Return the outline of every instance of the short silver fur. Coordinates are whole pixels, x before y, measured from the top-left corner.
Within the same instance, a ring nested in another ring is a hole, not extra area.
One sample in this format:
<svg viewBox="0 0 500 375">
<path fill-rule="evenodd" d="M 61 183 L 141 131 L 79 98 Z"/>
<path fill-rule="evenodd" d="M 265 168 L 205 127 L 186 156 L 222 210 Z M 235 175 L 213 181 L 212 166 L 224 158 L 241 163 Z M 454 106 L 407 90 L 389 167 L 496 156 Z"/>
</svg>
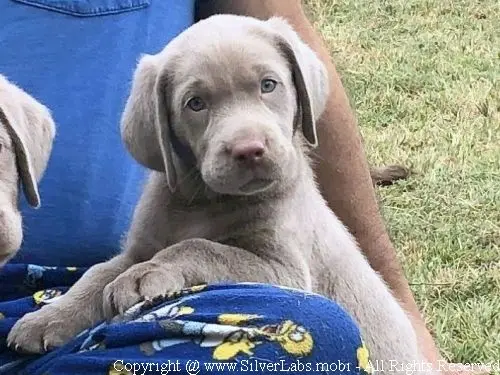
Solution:
<svg viewBox="0 0 500 375">
<path fill-rule="evenodd" d="M 18 205 L 20 193 L 20 186 L 22 186 L 28 203 L 34 208 L 38 208 L 41 204 L 38 184 L 42 178 L 49 160 L 55 135 L 55 126 L 50 111 L 36 99 L 4 76 L 0 75 L 0 265 L 4 264 L 17 253 L 21 245 L 23 237 L 22 220 Z"/>
<path fill-rule="evenodd" d="M 417 338 L 409 319 L 379 275 L 372 269 L 347 229 L 327 206 L 316 185 L 307 151 L 318 142 L 314 124 L 324 109 L 328 93 L 326 69 L 315 54 L 283 19 L 275 18 L 264 21 L 240 16 L 216 15 L 200 22 L 183 32 L 156 55 L 143 56 L 138 65 L 122 121 L 122 135 L 127 148 L 137 161 L 153 170 L 135 212 L 122 254 L 105 263 L 94 266 L 65 296 L 36 312 L 27 315 L 14 326 L 8 338 L 9 344 L 30 352 L 41 352 L 48 348 L 60 345 L 82 330 L 101 320 L 123 312 L 144 297 L 151 297 L 193 285 L 224 280 L 271 283 L 315 292 L 331 298 L 343 306 L 359 324 L 372 361 L 384 361 L 388 372 L 390 363 L 423 363 L 424 359 L 417 346 Z M 258 169 L 247 168 L 231 158 L 225 149 L 245 139 L 265 139 L 266 150 Z M 172 148 L 171 133 L 194 154 L 195 162 L 187 166 Z M 208 109 L 197 112 L 190 111 L 184 104 L 191 95 L 201 96 L 208 104 Z M 260 94 L 260 80 L 269 75 L 279 82 L 273 93 Z M 400 367 L 392 372 L 405 373 Z M 430 374 L 431 370 L 423 369 L 422 374 Z"/>
</svg>

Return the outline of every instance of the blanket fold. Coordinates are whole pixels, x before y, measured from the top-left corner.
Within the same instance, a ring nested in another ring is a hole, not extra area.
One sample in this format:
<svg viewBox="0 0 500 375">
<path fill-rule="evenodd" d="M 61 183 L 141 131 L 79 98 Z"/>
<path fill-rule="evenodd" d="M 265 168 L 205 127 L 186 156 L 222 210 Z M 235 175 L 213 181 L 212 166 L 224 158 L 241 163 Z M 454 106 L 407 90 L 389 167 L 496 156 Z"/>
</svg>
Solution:
<svg viewBox="0 0 500 375">
<path fill-rule="evenodd" d="M 0 272 L 0 374 L 58 375 L 65 374 L 92 374 L 115 375 L 148 374 L 229 374 L 286 372 L 290 374 L 303 374 L 313 372 L 335 374 L 345 373 L 365 375 L 371 371 L 368 354 L 356 325 L 347 313 L 335 303 L 318 295 L 297 290 L 264 284 L 248 283 L 201 285 L 190 288 L 147 302 L 141 302 L 110 322 L 103 322 L 81 333 L 66 345 L 44 355 L 27 356 L 16 353 L 7 347 L 6 338 L 13 324 L 25 314 L 37 310 L 59 298 L 82 276 L 86 269 L 74 267 L 46 267 L 28 264 L 7 264 Z"/>
</svg>

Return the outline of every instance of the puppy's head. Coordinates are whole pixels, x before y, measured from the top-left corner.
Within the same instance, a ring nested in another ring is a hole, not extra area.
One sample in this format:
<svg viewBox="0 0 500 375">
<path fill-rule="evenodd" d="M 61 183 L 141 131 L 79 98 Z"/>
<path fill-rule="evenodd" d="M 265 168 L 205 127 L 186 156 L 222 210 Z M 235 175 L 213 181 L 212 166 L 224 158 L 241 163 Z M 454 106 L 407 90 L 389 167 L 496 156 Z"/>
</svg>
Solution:
<svg viewBox="0 0 500 375">
<path fill-rule="evenodd" d="M 290 26 L 278 17 L 263 21 L 248 17 L 228 15 L 217 15 L 197 23 L 178 36 L 157 55 L 142 57 L 136 70 L 131 93 L 126 105 L 121 124 L 123 139 L 134 158 L 147 167 L 166 173 L 169 186 L 173 191 L 177 186 L 178 161 L 195 164 L 209 188 L 218 193 L 236 195 L 249 195 L 268 190 L 293 179 L 296 174 L 301 141 L 305 141 L 314 147 L 317 143 L 315 121 L 323 111 L 328 91 L 326 69 L 311 49 L 302 42 Z"/>
<path fill-rule="evenodd" d="M 35 208 L 40 207 L 40 196 L 38 190 L 38 183 L 42 177 L 49 159 L 55 134 L 55 127 L 49 110 L 35 99 L 0 75 L 0 265 L 4 263 L 15 254 L 21 245 L 23 235 L 21 215 L 18 208 L 19 188 L 21 182 L 28 203 Z"/>
</svg>

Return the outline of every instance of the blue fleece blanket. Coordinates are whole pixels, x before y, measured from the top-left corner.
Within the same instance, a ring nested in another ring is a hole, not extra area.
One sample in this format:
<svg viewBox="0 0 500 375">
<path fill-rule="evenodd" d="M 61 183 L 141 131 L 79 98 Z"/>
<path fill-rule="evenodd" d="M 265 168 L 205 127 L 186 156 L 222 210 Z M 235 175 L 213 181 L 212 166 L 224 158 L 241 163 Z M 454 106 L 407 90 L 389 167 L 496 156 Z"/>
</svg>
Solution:
<svg viewBox="0 0 500 375">
<path fill-rule="evenodd" d="M 267 374 L 274 373 L 303 374 L 308 373 L 365 375 L 371 372 L 367 349 L 361 340 L 358 328 L 344 310 L 330 300 L 317 295 L 271 285 L 247 283 L 233 284 L 202 285 L 177 292 L 152 302 L 142 302 L 111 322 L 104 322 L 83 332 L 66 345 L 45 355 L 31 356 L 18 354 L 7 347 L 6 338 L 11 327 L 22 315 L 36 310 L 60 297 L 85 272 L 85 268 L 65 267 L 46 267 L 22 264 L 7 264 L 0 272 L 0 373 L 39 375 L 86 374 L 120 375 L 143 374 Z"/>
</svg>

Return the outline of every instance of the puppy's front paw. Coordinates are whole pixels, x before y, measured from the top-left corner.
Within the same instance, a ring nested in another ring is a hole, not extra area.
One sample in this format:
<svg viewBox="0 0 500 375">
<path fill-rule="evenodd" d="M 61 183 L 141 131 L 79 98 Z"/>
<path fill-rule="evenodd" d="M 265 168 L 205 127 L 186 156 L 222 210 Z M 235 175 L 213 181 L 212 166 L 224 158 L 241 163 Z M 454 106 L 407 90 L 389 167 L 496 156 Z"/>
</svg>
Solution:
<svg viewBox="0 0 500 375">
<path fill-rule="evenodd" d="M 36 354 L 45 352 L 52 349 L 63 345 L 84 329 L 80 320 L 76 319 L 73 314 L 68 314 L 60 309 L 47 305 L 37 311 L 27 314 L 15 323 L 8 335 L 7 342 L 8 346 L 17 351 Z"/>
<path fill-rule="evenodd" d="M 154 261 L 147 261 L 133 266 L 110 283 L 104 288 L 103 303 L 104 314 L 107 319 L 111 319 L 118 314 L 122 314 L 135 304 L 145 299 L 150 299 L 180 290 L 185 287 L 185 281 L 181 272 L 175 271 L 173 267 L 168 267 L 164 264 L 161 264 Z"/>
</svg>

